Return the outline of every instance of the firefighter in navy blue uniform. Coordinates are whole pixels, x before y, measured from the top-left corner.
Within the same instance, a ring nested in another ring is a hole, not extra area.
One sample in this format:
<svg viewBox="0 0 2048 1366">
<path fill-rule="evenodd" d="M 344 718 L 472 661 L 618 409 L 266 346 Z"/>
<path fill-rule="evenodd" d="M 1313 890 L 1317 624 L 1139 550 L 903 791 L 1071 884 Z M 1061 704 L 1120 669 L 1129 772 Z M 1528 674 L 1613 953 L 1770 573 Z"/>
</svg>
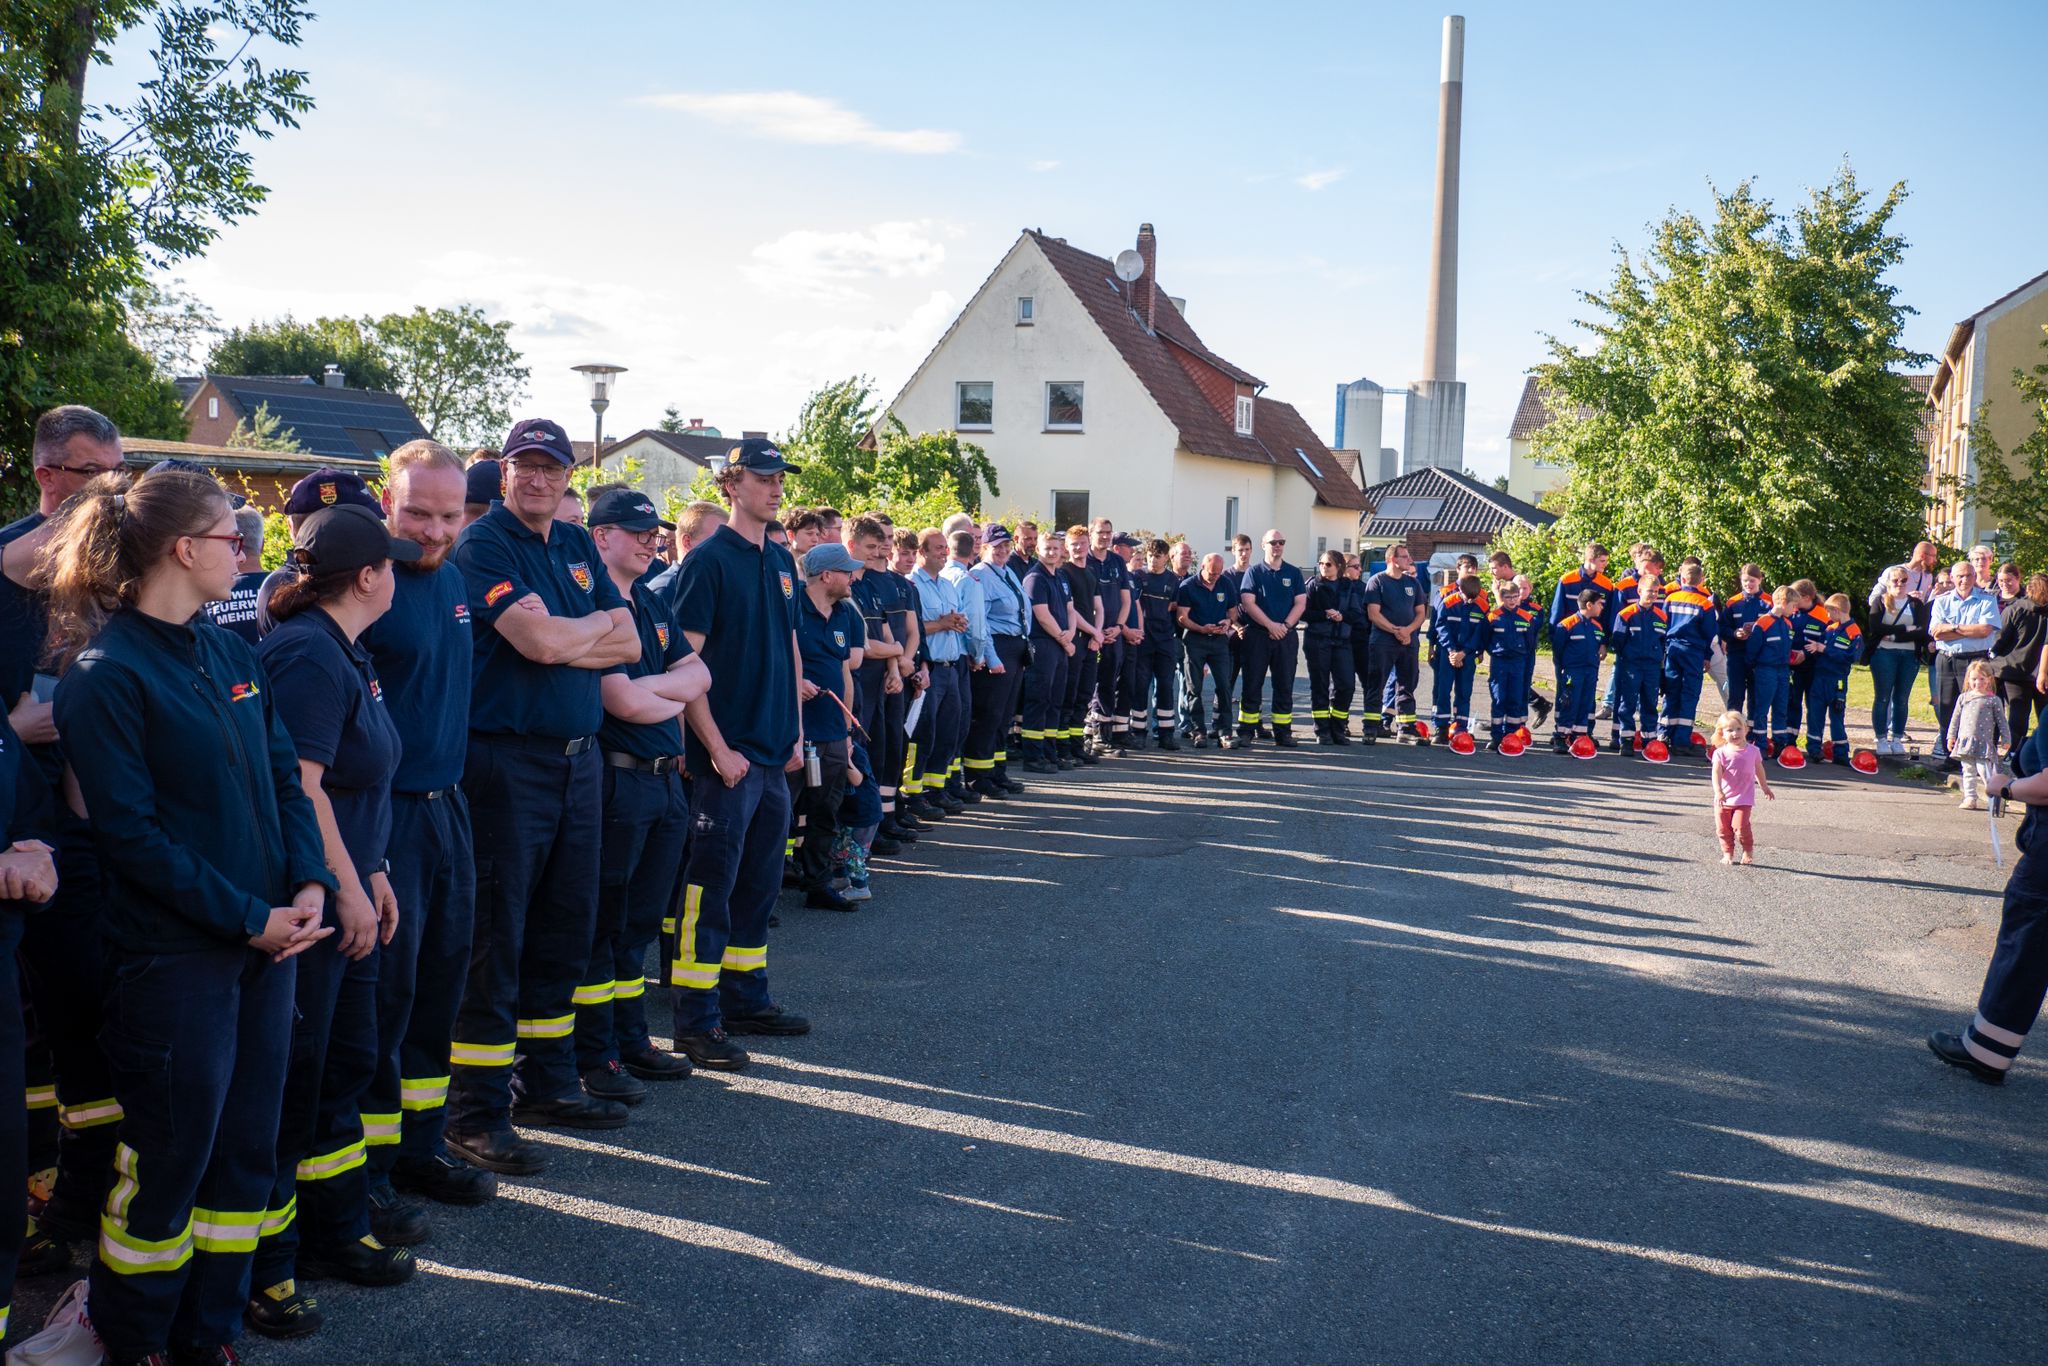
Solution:
<svg viewBox="0 0 2048 1366">
<path fill-rule="evenodd" d="M 1674 753 L 1690 753 L 1703 676 L 1711 655 L 1712 643 L 1720 634 L 1719 611 L 1710 595 L 1703 590 L 1703 571 L 1695 564 L 1683 568 L 1679 587 L 1665 595 L 1664 609 L 1669 621 L 1663 670 L 1663 729 L 1666 742 Z"/>
<path fill-rule="evenodd" d="M 1744 643 L 1750 690 L 1750 720 L 1752 731 L 1758 734 L 1767 756 L 1791 742 L 1794 734 L 1788 706 L 1792 658 L 1796 651 L 1799 630 L 1792 618 L 1797 609 L 1791 588 L 1781 584 L 1772 592 L 1772 610 L 1752 623 Z"/>
<path fill-rule="evenodd" d="M 1573 738 L 1590 733 L 1595 711 L 1599 665 L 1606 651 L 1606 635 L 1600 627 L 1606 596 L 1596 588 L 1581 589 L 1578 611 L 1566 616 L 1551 629 L 1550 638 L 1558 684 L 1556 719 L 1552 739 L 1553 752 L 1564 753 Z"/>
<path fill-rule="evenodd" d="M 2048 728 L 2037 726 L 2030 738 L 2016 748 L 2011 776 L 1995 765 L 1985 787 L 1992 798 L 2025 802 L 2026 814 L 2014 841 L 2019 857 L 2005 890 L 1998 936 L 1973 1017 L 1958 1035 L 1938 1031 L 1929 1036 L 1928 1046 L 1943 1060 L 1990 1084 L 2002 1084 L 2039 1015 L 2048 987 L 2048 775 Z"/>
<path fill-rule="evenodd" d="M 1435 651 L 1432 666 L 1433 715 L 1436 744 L 1447 745 L 1453 731 L 1471 731 L 1471 697 L 1479 656 L 1485 651 L 1488 626 L 1487 614 L 1477 600 L 1483 593 L 1476 573 L 1465 576 L 1456 588 L 1447 589 L 1431 619 L 1430 631 Z"/>
<path fill-rule="evenodd" d="M 307 1314 L 293 1310 L 299 1279 L 344 1279 L 360 1285 L 393 1286 L 411 1278 L 416 1264 L 405 1247 L 386 1244 L 418 1242 L 427 1232 L 421 1213 L 387 1208 L 384 1228 L 372 1231 L 363 1102 L 378 1064 L 378 948 L 393 936 L 400 913 L 388 875 L 392 783 L 402 745 L 361 633 L 389 608 L 394 590 L 393 562 L 417 562 L 418 544 L 392 538 L 374 513 L 348 504 L 308 515 L 295 534 L 291 565 L 296 576 L 277 588 L 270 601 L 274 626 L 257 651 L 299 758 L 301 785 L 319 820 L 329 866 L 340 884 L 325 913 L 336 933 L 298 958 L 291 1051 L 277 1138 L 277 1168 L 270 1210 L 296 1209 L 296 1217 L 262 1233 L 253 1265 L 249 1323 L 265 1335 L 294 1338 L 307 1330 Z"/>
<path fill-rule="evenodd" d="M 1343 611 L 1346 585 L 1342 552 L 1326 549 L 1319 562 L 1317 577 L 1310 582 L 1303 623 L 1303 649 L 1309 682 L 1313 721 L 1319 744 L 1341 745 L 1348 742 L 1348 714 L 1354 686 L 1349 627 Z"/>
<path fill-rule="evenodd" d="M 727 1033 L 797 1035 L 809 1032 L 809 1021 L 776 1005 L 767 988 L 767 926 L 780 885 L 792 807 L 785 774 L 803 766 L 798 684 L 796 567 L 788 551 L 767 538 L 767 526 L 779 508 L 787 464 L 772 442 L 751 437 L 734 447 L 719 482 L 732 507 L 732 520 L 684 560 L 675 619 L 711 673 L 711 690 L 686 711 L 686 767 L 690 775 L 691 836 L 670 982 L 674 988 L 675 1047 L 699 1067 L 736 1071 L 750 1060 Z"/>
<path fill-rule="evenodd" d="M 1233 749 L 1237 743 L 1231 721 L 1234 693 L 1231 649 L 1239 599 L 1220 555 L 1212 553 L 1202 558 L 1200 573 L 1183 578 L 1175 591 L 1174 612 L 1182 634 L 1182 654 L 1185 673 L 1182 688 L 1197 749 L 1205 743 Z M 1203 681 L 1205 673 L 1212 682 L 1215 710 L 1212 718 L 1204 712 Z"/>
<path fill-rule="evenodd" d="M 640 656 L 605 673 L 599 687 L 605 714 L 597 739 L 605 764 L 596 922 L 586 970 L 574 993 L 576 1063 L 586 1094 L 630 1105 L 645 1099 L 645 1081 L 681 1080 L 691 1071 L 687 1060 L 651 1045 L 644 1008 L 647 954 L 671 905 L 687 837 L 689 812 L 681 775 L 681 713 L 709 684 L 705 669 L 674 625 L 672 611 L 644 580 L 659 532 L 672 525 L 660 519 L 650 499 L 635 489 L 614 487 L 591 499 L 586 521 L 605 571 L 630 605 L 640 645 Z"/>
<path fill-rule="evenodd" d="M 1087 565 L 1096 580 L 1100 604 L 1099 622 L 1103 632 L 1090 711 L 1095 719 L 1098 748 L 1106 753 L 1123 749 L 1128 723 L 1121 691 L 1126 656 L 1124 628 L 1129 618 L 1131 594 L 1127 563 L 1116 547 L 1125 542 L 1135 545 L 1134 538 L 1116 536 L 1109 518 L 1098 518 L 1092 523 Z"/>
<path fill-rule="evenodd" d="M 910 748 L 904 722 L 913 696 L 912 688 L 922 666 L 922 638 L 917 619 L 917 596 L 905 575 L 915 565 L 917 532 L 893 529 L 883 547 L 884 572 L 876 574 L 872 560 L 865 578 L 876 578 L 878 600 L 899 653 L 894 662 L 897 686 L 892 690 L 885 679 L 879 731 L 873 732 L 877 745 L 871 755 L 884 812 L 880 834 L 899 842 L 915 842 L 921 823 L 909 808 L 909 799 L 921 789 L 921 782 L 914 786 L 905 778 Z"/>
<path fill-rule="evenodd" d="M 1044 541 L 1042 559 L 1024 577 L 1022 586 L 1029 606 L 1031 659 L 1024 680 L 1020 737 L 1027 771 L 1042 774 L 1059 773 L 1064 734 L 1063 723 L 1068 670 L 1076 654 L 1075 637 L 1077 627 L 1069 583 L 1062 571 L 1066 554 L 1065 542 L 1055 536 Z"/>
<path fill-rule="evenodd" d="M 1368 672 L 1362 680 L 1365 731 L 1368 736 L 1396 734 L 1404 744 L 1416 741 L 1416 687 L 1419 675 L 1418 638 L 1427 626 L 1427 588 L 1414 570 L 1412 555 L 1405 545 L 1394 545 L 1388 551 L 1387 567 L 1366 582 L 1367 614 L 1373 628 L 1368 651 Z M 1394 715 L 1387 718 L 1382 711 L 1390 678 L 1396 699 Z"/>
<path fill-rule="evenodd" d="M 1817 586 L 1809 579 L 1800 579 L 1791 584 L 1795 613 L 1791 619 L 1794 629 L 1795 648 L 1799 653 L 1792 666 L 1789 690 L 1788 715 L 1791 730 L 1795 735 L 1801 731 L 1806 693 L 1810 690 L 1828 627 L 1833 618 L 1820 600 Z"/>
<path fill-rule="evenodd" d="M 1249 628 L 1249 620 L 1240 608 L 1242 583 L 1253 562 L 1254 543 L 1248 534 L 1240 533 L 1233 539 L 1230 562 L 1225 568 L 1223 580 L 1232 612 L 1229 631 L 1226 637 L 1229 650 L 1229 694 L 1236 698 L 1239 682 L 1245 671 L 1245 644 Z M 1215 719 L 1215 726 L 1226 747 L 1236 745 L 1239 740 L 1228 716 L 1220 713 Z"/>
<path fill-rule="evenodd" d="M 1647 732 L 1653 737 L 1657 731 L 1659 702 L 1670 619 L 1664 607 L 1661 584 L 1640 585 L 1638 600 L 1620 610 L 1613 638 L 1616 680 L 1613 725 L 1609 746 L 1611 752 L 1622 752 L 1625 735 L 1634 751 L 1640 752 Z"/>
<path fill-rule="evenodd" d="M 1720 621 L 1726 661 L 1727 709 L 1743 712 L 1750 695 L 1750 668 L 1746 651 L 1746 641 L 1750 630 L 1758 619 L 1770 613 L 1770 597 L 1763 592 L 1764 579 L 1760 566 L 1746 563 L 1741 570 L 1741 593 L 1732 598 L 1720 609 Z"/>
<path fill-rule="evenodd" d="M 53 854 L 55 808 L 41 770 L 0 711 L 0 956 L 0 963 L 10 959 L 20 943 L 25 917 L 48 903 L 56 893 L 58 870 Z M 0 1096 L 19 1094 L 24 1086 L 24 1026 L 18 976 L 0 971 Z M 27 1218 L 25 1192 L 18 1184 L 0 1208 L 0 1340 L 7 1336 L 10 1301 Z M 27 1109 L 9 1104 L 0 1114 L 0 1170 L 19 1175 L 27 1171 L 28 1150 Z"/>
<path fill-rule="evenodd" d="M 1599 623 L 1603 631 L 1610 634 L 1623 602 L 1616 585 L 1606 572 L 1609 559 L 1608 550 L 1598 542 L 1585 545 L 1582 565 L 1563 574 L 1557 583 L 1545 625 L 1553 632 L 1561 620 L 1577 610 L 1579 594 L 1586 588 L 1597 588 L 1604 596 L 1605 606 Z M 1533 612 L 1537 610 L 1537 603 L 1532 601 L 1521 604 Z"/>
<path fill-rule="evenodd" d="M 835 541 L 813 546 L 804 557 L 805 584 L 799 595 L 797 639 L 801 657 L 802 729 L 818 765 L 814 776 L 807 767 L 788 775 L 801 838 L 793 866 L 807 908 L 851 912 L 857 905 L 832 890 L 833 850 L 841 826 L 840 809 L 850 785 L 860 777 L 851 757 L 851 732 L 845 708 L 852 670 L 859 665 L 865 640 L 859 615 L 849 601 L 853 575 L 862 571 L 860 562 Z"/>
<path fill-rule="evenodd" d="M 1128 705 L 1133 744 L 1142 744 L 1147 730 L 1147 708 L 1158 749 L 1175 751 L 1180 748 L 1176 735 L 1176 718 L 1179 693 L 1177 667 L 1179 644 L 1175 636 L 1174 604 L 1181 580 L 1168 567 L 1169 549 L 1166 542 L 1156 538 L 1149 543 L 1145 568 L 1133 572 L 1134 615 L 1138 636 L 1129 650 L 1134 661 Z"/>
<path fill-rule="evenodd" d="M 1066 560 L 1060 571 L 1067 579 L 1077 631 L 1075 654 L 1070 658 L 1060 744 L 1061 761 L 1065 767 L 1093 766 L 1100 761 L 1087 745 L 1087 722 L 1099 672 L 1106 623 L 1102 613 L 1102 593 L 1100 582 L 1088 565 L 1088 538 L 1084 528 L 1071 528 L 1065 537 Z"/>
<path fill-rule="evenodd" d="M 973 790 L 983 797 L 1007 797 L 1024 786 L 1007 777 L 1008 735 L 1024 682 L 1030 610 L 1021 581 L 1010 563 L 1012 539 L 1007 527 L 991 523 L 981 529 L 981 560 L 969 571 L 985 601 L 988 637 L 983 671 L 975 675 L 972 714 L 965 761 Z"/>
<path fill-rule="evenodd" d="M 1806 702 L 1807 755 L 1811 762 L 1820 763 L 1825 755 L 1822 731 L 1824 723 L 1829 732 L 1827 742 L 1833 745 L 1832 763 L 1847 768 L 1851 763 L 1845 724 L 1846 689 L 1854 664 L 1862 658 L 1864 645 L 1861 630 L 1850 616 L 1854 606 L 1845 595 L 1836 595 L 1826 603 L 1832 619 L 1820 642 Z"/>
<path fill-rule="evenodd" d="M 393 451 L 386 490 L 388 531 L 422 546 L 418 562 L 396 566 L 392 608 L 361 634 L 402 746 L 392 785 L 388 878 L 400 912 L 397 932 L 378 952 L 379 1061 L 363 1104 L 374 1228 L 401 1191 L 463 1206 L 483 1203 L 495 1192 L 496 1177 L 450 1155 L 443 1140 L 450 1075 L 449 1044 L 468 970 L 475 903 L 475 862 L 467 802 L 459 786 L 466 755 L 474 645 L 463 573 L 448 559 L 464 517 L 465 472 L 451 450 L 422 440 Z"/>
<path fill-rule="evenodd" d="M 1137 538 L 1127 533 L 1116 533 L 1112 540 L 1112 558 L 1118 559 L 1124 567 L 1125 588 L 1123 613 L 1119 619 L 1118 670 L 1113 696 L 1109 699 L 1116 708 L 1113 717 L 1114 748 L 1121 751 L 1143 747 L 1147 727 L 1143 716 L 1144 698 L 1137 696 L 1140 648 L 1144 640 L 1143 607 L 1140 598 L 1138 578 L 1144 567 Z M 1134 724 L 1130 715 L 1133 710 L 1140 712 L 1140 720 Z"/>
<path fill-rule="evenodd" d="M 1352 672 L 1360 687 L 1373 676 L 1371 646 L 1374 629 L 1370 613 L 1370 580 L 1362 576 L 1354 580 L 1349 578 L 1349 565 L 1347 561 L 1347 590 L 1343 595 L 1341 607 L 1348 625 Z M 1360 696 L 1362 742 L 1371 745 L 1378 739 L 1385 708 L 1381 696 Z M 1348 707 L 1343 726 L 1348 734 Z"/>
<path fill-rule="evenodd" d="M 1505 734 L 1526 724 L 1531 667 L 1537 640 L 1536 614 L 1520 604 L 1520 588 L 1508 580 L 1495 589 L 1500 605 L 1488 614 L 1486 649 L 1489 659 L 1490 724 L 1491 748 L 1498 752 Z"/>
<path fill-rule="evenodd" d="M 300 785 L 298 755 L 275 709 L 271 684 L 246 643 L 203 620 L 200 604 L 227 596 L 236 573 L 234 521 L 224 491 L 204 474 L 156 471 L 132 484 L 117 474 L 95 482 L 62 511 L 48 548 L 56 661 L 70 661 L 55 692 L 55 720 L 101 856 L 107 977 L 105 1047 L 120 1110 L 114 1186 L 103 1216 L 89 1291 L 93 1329 L 115 1364 L 177 1349 L 193 1360 L 212 1360 L 239 1335 L 257 1236 L 293 1218 L 294 1210 L 268 1208 L 290 1041 L 297 954 L 333 933 L 318 922 L 336 881 L 326 868 L 319 822 Z"/>
<path fill-rule="evenodd" d="M 1275 743 L 1281 747 L 1294 747 L 1292 706 L 1297 657 L 1295 627 L 1306 610 L 1307 585 L 1301 570 L 1284 560 L 1285 537 L 1271 528 L 1263 536 L 1266 559 L 1247 570 L 1239 586 L 1241 611 L 1248 622 L 1238 724 L 1240 744 L 1250 744 L 1257 736 L 1262 696 L 1268 676 L 1272 679 L 1271 708 Z"/>
<path fill-rule="evenodd" d="M 463 786 L 469 799 L 476 866 L 476 903 L 471 963 L 451 1045 L 452 1081 L 446 1141 L 462 1158 L 491 1171 L 526 1176 L 545 1169 L 544 1153 L 512 1132 L 516 1060 L 518 1115 L 524 1123 L 612 1129 L 626 1123 L 625 1107 L 583 1095 L 575 1067 L 573 994 L 583 974 L 596 915 L 603 764 L 597 748 L 602 672 L 639 656 L 640 642 L 630 609 L 600 564 L 587 530 L 554 519 L 573 459 L 565 432 L 542 418 L 516 423 L 504 446 L 505 498 L 462 532 L 453 556 L 464 577 L 474 636 L 472 699 Z"/>
</svg>

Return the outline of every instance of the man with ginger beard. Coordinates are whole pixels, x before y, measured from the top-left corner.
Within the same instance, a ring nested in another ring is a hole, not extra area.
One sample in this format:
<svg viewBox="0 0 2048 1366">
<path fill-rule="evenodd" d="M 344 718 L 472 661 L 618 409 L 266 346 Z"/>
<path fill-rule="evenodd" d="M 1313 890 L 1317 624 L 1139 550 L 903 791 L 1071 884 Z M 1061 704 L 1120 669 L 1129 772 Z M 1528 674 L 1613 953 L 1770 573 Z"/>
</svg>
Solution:
<svg viewBox="0 0 2048 1366">
<path fill-rule="evenodd" d="M 393 607 L 362 634 L 403 747 L 393 783 L 389 878 L 400 909 L 398 929 L 381 951 L 378 979 L 378 1063 L 362 1107 L 371 1183 L 371 1204 L 379 1238 L 426 1231 L 421 1211 L 400 1201 L 398 1189 L 452 1204 L 478 1204 L 492 1198 L 496 1177 L 451 1155 L 443 1142 L 453 1026 L 468 972 L 475 899 L 475 872 L 467 801 L 458 786 L 466 760 L 474 646 L 464 576 L 448 559 L 465 521 L 465 471 L 457 455 L 431 440 L 413 440 L 394 451 L 382 499 L 389 531 L 422 547 L 418 562 L 396 566 Z"/>
</svg>

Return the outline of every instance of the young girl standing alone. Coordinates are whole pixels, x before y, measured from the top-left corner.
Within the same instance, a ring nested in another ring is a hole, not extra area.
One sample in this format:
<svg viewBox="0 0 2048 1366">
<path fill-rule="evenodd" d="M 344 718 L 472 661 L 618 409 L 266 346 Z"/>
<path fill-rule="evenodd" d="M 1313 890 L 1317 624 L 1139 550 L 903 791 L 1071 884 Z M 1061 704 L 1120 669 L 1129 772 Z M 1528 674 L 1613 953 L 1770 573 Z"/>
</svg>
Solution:
<svg viewBox="0 0 2048 1366">
<path fill-rule="evenodd" d="M 1985 660 L 1971 662 L 1965 677 L 1964 690 L 1952 714 L 1946 738 L 1947 753 L 1961 763 L 1961 809 L 1982 810 L 1979 788 L 1987 786 L 1992 768 L 2014 742 L 2004 702 L 2000 699 L 1997 676 Z"/>
<path fill-rule="evenodd" d="M 1723 865 L 1734 863 L 1737 838 L 1741 846 L 1740 862 L 1746 866 L 1753 861 L 1752 812 L 1759 787 L 1767 799 L 1776 799 L 1763 770 L 1763 756 L 1758 747 L 1748 741 L 1746 720 L 1740 712 L 1724 711 L 1715 727 L 1711 779 Z"/>
</svg>

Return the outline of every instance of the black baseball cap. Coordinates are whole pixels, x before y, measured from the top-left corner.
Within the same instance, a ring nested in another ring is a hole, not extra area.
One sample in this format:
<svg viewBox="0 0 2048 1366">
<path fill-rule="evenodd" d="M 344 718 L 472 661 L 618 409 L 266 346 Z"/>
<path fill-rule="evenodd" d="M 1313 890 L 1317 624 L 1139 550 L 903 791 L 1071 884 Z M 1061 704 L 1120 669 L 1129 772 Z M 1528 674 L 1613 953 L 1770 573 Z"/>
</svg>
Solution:
<svg viewBox="0 0 2048 1366">
<path fill-rule="evenodd" d="M 560 425 L 548 419 L 532 418 L 522 420 L 513 426 L 502 448 L 500 458 L 507 462 L 526 451 L 542 451 L 552 456 L 565 466 L 574 464 L 574 453 L 569 437 Z"/>
<path fill-rule="evenodd" d="M 473 504 L 486 504 L 502 499 L 502 467 L 498 459 L 484 459 L 476 462 L 467 468 L 465 502 Z"/>
<path fill-rule="evenodd" d="M 1009 529 L 1001 523 L 988 523 L 981 529 L 981 538 L 984 545 L 992 545 L 1010 542 L 1013 538 Z"/>
<path fill-rule="evenodd" d="M 1137 537 L 1127 532 L 1114 534 L 1112 541 L 1112 546 L 1118 546 L 1136 548 L 1141 544 Z"/>
<path fill-rule="evenodd" d="M 361 507 L 381 518 L 382 507 L 359 475 L 332 467 L 320 467 L 294 484 L 283 507 L 285 514 L 293 516 L 305 516 L 328 508 L 345 505 Z"/>
<path fill-rule="evenodd" d="M 294 534 L 294 561 L 315 574 L 359 569 L 387 559 L 404 563 L 418 562 L 423 551 L 416 541 L 391 537 L 380 517 L 358 504 L 337 504 L 312 513 Z"/>
<path fill-rule="evenodd" d="M 792 471 L 798 468 L 784 460 L 781 451 L 770 441 L 760 438 L 749 438 L 732 447 L 728 455 L 728 465 L 763 474 Z"/>
<path fill-rule="evenodd" d="M 589 505 L 585 520 L 588 527 L 617 526 L 630 531 L 673 530 L 675 524 L 660 518 L 651 500 L 642 492 L 627 487 L 607 490 Z"/>
</svg>

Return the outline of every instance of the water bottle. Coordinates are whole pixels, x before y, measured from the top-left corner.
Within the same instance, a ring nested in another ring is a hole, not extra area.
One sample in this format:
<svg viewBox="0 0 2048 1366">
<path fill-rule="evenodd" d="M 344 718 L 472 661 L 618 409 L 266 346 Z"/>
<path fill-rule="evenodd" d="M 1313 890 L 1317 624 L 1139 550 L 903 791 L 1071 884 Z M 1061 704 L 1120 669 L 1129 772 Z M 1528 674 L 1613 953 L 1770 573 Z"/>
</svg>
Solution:
<svg viewBox="0 0 2048 1366">
<path fill-rule="evenodd" d="M 817 746 L 814 742 L 806 741 L 803 746 L 804 769 L 807 787 L 815 788 L 823 785 L 821 760 Z"/>
</svg>

